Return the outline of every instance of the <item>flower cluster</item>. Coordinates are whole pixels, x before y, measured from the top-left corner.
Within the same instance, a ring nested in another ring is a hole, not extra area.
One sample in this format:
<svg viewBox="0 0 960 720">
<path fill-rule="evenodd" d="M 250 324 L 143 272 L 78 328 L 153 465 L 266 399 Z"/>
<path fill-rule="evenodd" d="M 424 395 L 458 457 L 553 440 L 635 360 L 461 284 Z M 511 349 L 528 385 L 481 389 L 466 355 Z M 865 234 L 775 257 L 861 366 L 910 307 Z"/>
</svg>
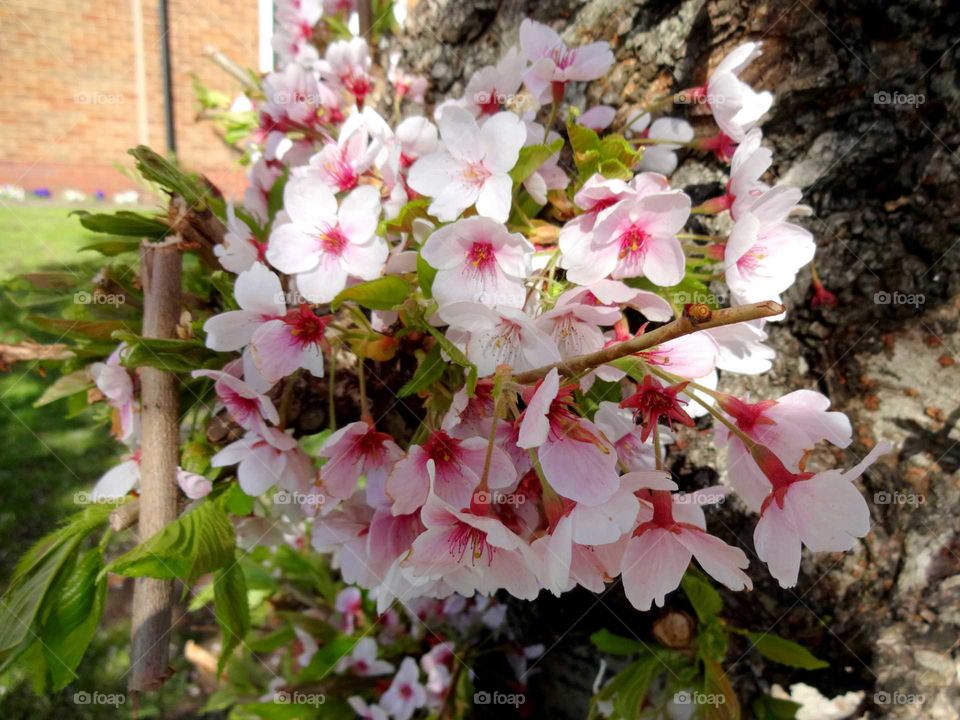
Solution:
<svg viewBox="0 0 960 720">
<path fill-rule="evenodd" d="M 243 435 L 215 452 L 211 465 L 232 469 L 244 492 L 258 497 L 274 487 L 323 497 L 304 512 L 282 509 L 295 535 L 331 557 L 345 581 L 369 590 L 383 612 L 393 604 L 484 597 L 502 590 L 528 601 L 544 589 L 558 595 L 578 585 L 598 593 L 619 577 L 633 606 L 646 611 L 678 586 L 691 561 L 733 591 L 752 588 L 747 553 L 708 532 L 704 509 L 735 492 L 757 519 L 754 552 L 785 588 L 797 583 L 802 544 L 814 552 L 847 550 L 869 531 L 869 507 L 853 483 L 888 447 L 881 442 L 850 471 L 807 472 L 804 458 L 823 440 L 843 449 L 852 443 L 850 422 L 812 389 L 757 402 L 717 392 L 718 371 L 758 375 L 772 367 L 764 322 L 784 317 L 779 298 L 814 255 L 814 237 L 790 219 L 799 213 L 800 191 L 763 182 L 773 159 L 758 125 L 773 99 L 739 77 L 762 48 L 755 42 L 735 48 L 702 84 L 641 108 L 566 107 L 567 85 L 600 79 L 615 61 L 607 42 L 570 47 L 552 29 L 528 19 L 499 63 L 475 71 L 462 97 L 443 100 L 432 113 L 388 121 L 374 109 L 379 101 L 367 44 L 359 38 L 334 42 L 313 58 L 303 44 L 318 13 L 302 2 L 284 5 L 286 69 L 266 77 L 258 110 L 257 154 L 242 212 L 229 211 L 226 239 L 215 249 L 224 269 L 236 275 L 233 299 L 203 324 L 207 347 L 234 355 L 222 370 L 197 370 L 194 375 L 212 380 L 220 406 Z M 410 442 L 391 436 L 369 412 L 362 380 L 357 414 L 320 441 L 314 459 L 290 427 L 282 399 L 301 373 L 322 379 L 340 355 L 362 376 L 369 360 L 391 360 L 402 340 L 418 343 L 417 389 L 429 412 Z M 376 658 L 376 643 L 365 643 L 345 660 L 344 671 L 396 675 L 376 706 L 358 698 L 354 708 L 364 717 L 407 718 L 441 691 L 446 659 L 432 658 L 430 666 L 406 659 L 396 668 Z M 683 491 L 665 468 L 665 446 L 704 414 L 716 421 L 716 444 L 729 452 L 724 485 Z M 730 167 L 723 193 L 698 205 L 669 178 L 683 152 L 710 152 Z M 93 368 L 101 392 L 118 411 L 124 437 L 135 427 L 132 380 L 114 361 Z M 673 101 L 706 103 L 716 124 L 716 134 L 696 136 L 685 120 L 661 114 Z M 397 107 L 424 100 L 425 83 L 393 64 L 389 72 Z M 725 311 L 696 301 L 698 293 L 730 298 Z M 669 334 L 652 328 L 672 320 Z"/>
</svg>

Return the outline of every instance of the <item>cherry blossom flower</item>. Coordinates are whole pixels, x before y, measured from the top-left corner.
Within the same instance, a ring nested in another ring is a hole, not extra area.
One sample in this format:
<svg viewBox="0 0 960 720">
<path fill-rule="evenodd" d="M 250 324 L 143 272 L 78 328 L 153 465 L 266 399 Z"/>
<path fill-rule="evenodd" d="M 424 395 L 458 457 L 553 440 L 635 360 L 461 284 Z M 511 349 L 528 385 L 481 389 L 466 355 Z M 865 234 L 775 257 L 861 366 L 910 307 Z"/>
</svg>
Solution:
<svg viewBox="0 0 960 720">
<path fill-rule="evenodd" d="M 620 465 L 629 472 L 654 469 L 656 464 L 652 440 L 643 438 L 644 428 L 634 423 L 633 412 L 630 408 L 622 408 L 615 402 L 604 401 L 599 404 L 593 420 L 604 435 L 615 447 Z M 660 444 L 667 444 L 673 435 L 663 427 L 660 432 Z"/>
<path fill-rule="evenodd" d="M 601 350 L 604 345 L 604 338 L 599 326 L 609 326 L 614 324 L 622 317 L 619 308 L 586 304 L 574 301 L 569 301 L 562 304 L 558 302 L 553 308 L 536 318 L 536 326 L 552 337 L 563 358 Z"/>
<path fill-rule="evenodd" d="M 644 276 L 657 285 L 666 286 L 676 285 L 683 277 L 685 269 L 685 257 L 679 241 L 675 236 L 687 221 L 691 206 L 689 197 L 680 190 L 646 195 L 634 201 L 620 202 L 599 220 L 591 233 L 589 243 L 581 243 L 563 256 L 561 266 L 568 269 L 568 278 L 579 284 L 590 284 L 610 275 L 616 279 Z"/>
<path fill-rule="evenodd" d="M 761 54 L 761 42 L 749 42 L 740 45 L 729 53 L 719 64 L 710 76 L 705 89 L 705 96 L 708 104 L 721 131 L 734 141 L 739 143 L 745 139 L 747 133 L 771 107 L 773 98 L 769 91 L 757 92 L 738 78 L 739 74 L 755 59 Z"/>
<path fill-rule="evenodd" d="M 272 73 L 264 80 L 263 89 L 267 100 L 262 110 L 263 115 L 262 124 L 266 131 L 279 130 L 284 131 L 293 130 L 312 129 L 319 121 L 318 109 L 324 106 L 339 106 L 335 92 L 317 79 L 314 73 L 297 64 L 288 64 L 281 73 Z"/>
<path fill-rule="evenodd" d="M 519 308 L 523 306 L 526 296 L 524 281 L 530 274 L 533 245 L 519 233 L 510 233 L 500 223 L 480 216 L 463 219 L 434 231 L 427 239 L 420 253 L 426 262 L 438 270 L 432 285 L 433 296 L 441 306 L 459 302 L 479 302 L 489 306 L 501 305 Z"/>
<path fill-rule="evenodd" d="M 646 375 L 635 393 L 621 401 L 620 407 L 634 410 L 635 419 L 639 417 L 642 427 L 641 442 L 645 442 L 662 419 L 673 429 L 673 421 L 692 427 L 695 423 L 683 408 L 685 401 L 678 399 L 677 395 L 685 389 L 688 383 L 684 382 L 671 386 L 665 386 L 651 375 Z"/>
<path fill-rule="evenodd" d="M 517 94 L 521 85 L 526 64 L 524 58 L 517 47 L 513 46 L 507 50 L 496 64 L 482 67 L 471 76 L 464 91 L 463 99 L 465 109 L 475 116 L 492 116 L 505 109 L 507 105 Z"/>
<path fill-rule="evenodd" d="M 329 303 L 346 286 L 348 278 L 371 280 L 379 276 L 389 253 L 384 239 L 376 235 L 380 206 L 379 194 L 375 188 L 368 186 L 359 187 L 348 194 L 338 208 L 336 199 L 328 187 L 305 178 L 290 178 L 285 188 L 284 205 L 292 221 L 273 230 L 267 254 L 269 262 L 283 272 L 296 275 L 298 289 L 310 302 Z"/>
<path fill-rule="evenodd" d="M 293 437 L 275 428 L 265 428 L 258 432 L 249 432 L 242 438 L 226 446 L 211 458 L 211 466 L 216 467 L 238 465 L 237 476 L 241 489 L 250 496 L 259 496 L 275 485 L 290 490 L 301 491 L 311 485 L 316 474 L 310 462 Z"/>
<path fill-rule="evenodd" d="M 693 128 L 687 121 L 677 118 L 659 118 L 653 122 L 643 136 L 659 142 L 655 144 L 644 146 L 643 153 L 639 166 L 641 170 L 654 172 L 666 175 L 671 175 L 677 167 L 678 161 L 676 152 L 684 145 L 692 140 L 694 136 Z"/>
<path fill-rule="evenodd" d="M 752 203 L 749 209 L 738 216 L 725 247 L 724 256 L 725 277 L 736 305 L 773 299 L 779 299 L 779 295 L 792 285 L 799 269 L 811 261 L 815 251 L 815 244 L 809 231 L 787 221 L 787 217 L 802 195 L 798 189 L 784 186 L 777 186 L 767 191 Z"/>
<path fill-rule="evenodd" d="M 122 342 L 110 355 L 105 362 L 92 363 L 89 367 L 89 373 L 98 390 L 103 394 L 107 402 L 117 413 L 118 424 L 117 439 L 128 444 L 136 444 L 139 433 L 139 411 L 134 389 L 134 381 L 131 373 L 120 364 L 126 345 Z"/>
<path fill-rule="evenodd" d="M 547 26 L 527 18 L 520 25 L 520 42 L 524 55 L 532 64 L 523 75 L 524 82 L 532 94 L 542 103 L 550 101 L 559 102 L 566 82 L 574 81 L 589 81 L 603 76 L 613 64 L 614 57 L 607 42 L 596 42 L 584 46 L 569 48 L 555 31 Z"/>
<path fill-rule="evenodd" d="M 772 163 L 772 151 L 762 146 L 762 131 L 758 128 L 753 128 L 745 137 L 736 150 L 731 160 L 730 175 L 724 198 L 729 207 L 734 218 L 744 211 L 749 209 L 756 200 L 768 190 L 768 186 L 760 181 L 761 176 L 768 170 Z"/>
<path fill-rule="evenodd" d="M 177 484 L 186 497 L 192 500 L 196 500 L 204 497 L 212 491 L 212 484 L 208 479 L 201 475 L 178 468 L 177 475 Z"/>
<path fill-rule="evenodd" d="M 356 676 L 367 677 L 389 674 L 394 672 L 394 667 L 390 662 L 378 659 L 378 646 L 374 637 L 364 636 L 357 641 L 349 655 L 340 659 L 336 666 L 336 672 L 343 674 L 348 672 Z"/>
<path fill-rule="evenodd" d="M 396 138 L 400 146 L 400 166 L 404 168 L 411 166 L 416 160 L 437 151 L 439 146 L 438 130 L 436 126 L 426 118 L 421 116 L 407 117 L 396 127 Z"/>
<path fill-rule="evenodd" d="M 354 96 L 358 107 L 363 108 L 365 98 L 373 88 L 373 81 L 369 73 L 371 62 L 368 45 L 363 37 L 355 37 L 348 40 L 340 40 L 330 43 L 327 47 L 324 59 L 319 65 L 321 74 L 344 88 Z"/>
<path fill-rule="evenodd" d="M 393 53 L 390 57 L 390 63 L 387 74 L 387 78 L 392 85 L 399 99 L 408 98 L 414 102 L 422 104 L 429 83 L 425 77 L 409 73 L 399 66 L 400 53 Z"/>
<path fill-rule="evenodd" d="M 478 214 L 503 223 L 508 219 L 511 205 L 512 181 L 508 173 L 516 163 L 526 137 L 525 127 L 517 116 L 509 112 L 498 113 L 490 117 L 481 128 L 470 113 L 458 107 L 447 107 L 440 116 L 439 127 L 444 149 L 421 158 L 410 169 L 408 183 L 413 190 L 432 199 L 429 212 L 443 222 L 453 221 L 468 207 L 475 205 Z"/>
<path fill-rule="evenodd" d="M 354 631 L 356 620 L 363 617 L 362 604 L 362 595 L 359 589 L 355 587 L 346 587 L 337 594 L 334 604 L 334 609 L 339 613 L 344 632 L 352 634 Z"/>
<path fill-rule="evenodd" d="M 560 495 L 585 505 L 598 505 L 608 501 L 619 485 L 616 468 L 617 455 L 613 447 L 593 423 L 574 414 L 571 407 L 573 384 L 561 388 L 558 371 L 553 368 L 540 383 L 530 398 L 521 417 L 518 445 L 523 448 L 535 450 L 545 478 Z"/>
<path fill-rule="evenodd" d="M 763 328 L 764 320 L 744 322 L 709 329 L 705 331 L 716 342 L 718 349 L 716 364 L 718 369 L 736 373 L 754 375 L 766 372 L 772 367 L 772 361 L 777 355 L 773 349 L 764 344 L 768 334 Z"/>
<path fill-rule="evenodd" d="M 385 433 L 377 432 L 370 421 L 360 420 L 339 429 L 327 438 L 318 456 L 329 459 L 321 470 L 322 485 L 332 497 L 340 499 L 349 498 L 355 490 L 360 476 L 365 474 L 368 485 L 378 485 L 382 487 L 386 477 L 392 467 L 404 455 L 391 436 Z"/>
<path fill-rule="evenodd" d="M 799 573 L 801 546 L 805 545 L 813 552 L 837 552 L 850 550 L 857 538 L 865 537 L 870 528 L 870 513 L 866 502 L 853 483 L 880 457 L 893 449 L 889 443 L 879 442 L 861 462 L 846 472 L 835 469 L 815 474 L 790 472 L 773 452 L 760 445 L 754 456 L 772 486 L 772 492 L 763 500 L 760 519 L 754 531 L 754 542 L 758 555 L 782 587 L 794 587 Z"/>
<path fill-rule="evenodd" d="M 585 111 L 577 118 L 576 122 L 581 125 L 599 133 L 611 125 L 616 115 L 616 108 L 605 105 L 597 105 Z"/>
<path fill-rule="evenodd" d="M 448 305 L 440 309 L 438 315 L 450 325 L 446 336 L 464 352 L 469 360 L 477 366 L 478 373 L 481 377 L 492 375 L 498 365 L 508 365 L 518 372 L 560 361 L 560 354 L 553 340 L 535 325 L 534 321 L 520 309 L 500 306 L 489 308 L 482 304 L 461 302 Z"/>
<path fill-rule="evenodd" d="M 389 714 L 378 704 L 369 704 L 359 696 L 352 696 L 347 699 L 348 704 L 357 714 L 357 716 L 363 720 L 389 720 Z"/>
<path fill-rule="evenodd" d="M 564 171 L 559 167 L 559 151 L 548 157 L 541 165 L 523 180 L 523 186 L 534 200 L 541 205 L 546 205 L 548 201 L 548 191 L 553 190 L 564 190 L 569 183 L 569 179 Z M 558 133 L 551 131 L 545 135 L 545 128 L 538 123 L 526 121 L 527 137 L 524 147 L 545 144 L 550 145 L 560 138 Z"/>
<path fill-rule="evenodd" d="M 316 377 L 322 377 L 324 372 L 323 346 L 325 328 L 333 316 L 318 317 L 305 303 L 296 309 L 287 309 L 279 278 L 259 262 L 238 276 L 234 291 L 240 310 L 226 312 L 209 318 L 204 325 L 207 346 L 215 350 L 229 352 L 248 347 L 249 352 L 245 356 L 245 375 L 252 380 L 252 368 L 265 380 L 268 387 L 300 368 L 306 369 Z"/>
<path fill-rule="evenodd" d="M 586 286 L 573 287 L 562 294 L 557 300 L 556 307 L 571 303 L 575 303 L 618 308 L 622 306 L 629 307 L 641 313 L 646 319 L 656 322 L 667 322 L 673 315 L 673 309 L 669 302 L 653 292 L 632 288 L 621 281 L 607 279 L 603 279 Z"/>
<path fill-rule="evenodd" d="M 214 388 L 219 400 L 236 423 L 246 430 L 256 432 L 265 432 L 269 430 L 266 422 L 279 424 L 279 415 L 271 400 L 251 385 L 238 377 L 239 369 L 238 360 L 225 366 L 223 371 L 205 370 L 196 370 L 192 372 L 192 377 L 206 377 L 215 381 Z"/>
<path fill-rule="evenodd" d="M 491 595 L 501 588 L 520 599 L 534 599 L 540 590 L 531 564 L 535 562 L 528 546 L 496 517 L 475 514 L 469 510 L 457 511 L 432 492 L 423 507 L 421 517 L 427 529 L 413 543 L 411 555 L 405 562 L 416 575 L 441 578 L 455 591 L 468 597 L 477 592 L 483 595 Z"/>
<path fill-rule="evenodd" d="M 369 530 L 374 511 L 363 499 L 362 493 L 358 492 L 347 501 L 338 505 L 336 510 L 315 519 L 313 523 L 311 542 L 313 548 L 320 552 L 333 554 L 332 563 L 334 567 L 339 569 L 344 582 L 372 588 L 375 584 L 384 582 L 384 578 L 380 577 L 373 573 L 370 566 L 369 543 Z"/>
<path fill-rule="evenodd" d="M 320 151 L 311 156 L 306 166 L 295 168 L 292 175 L 297 178 L 310 178 L 326 185 L 335 193 L 351 190 L 357 187 L 361 178 L 370 172 L 377 159 L 385 150 L 383 140 L 372 136 L 371 126 L 379 116 L 368 108 L 362 113 L 356 113 L 350 116 L 341 129 L 336 143 L 327 142 Z M 384 123 L 381 118 L 378 124 Z"/>
<path fill-rule="evenodd" d="M 787 467 L 796 468 L 807 450 L 813 449 L 819 441 L 825 440 L 840 448 L 847 448 L 852 441 L 852 428 L 849 420 L 842 412 L 828 411 L 830 399 L 820 393 L 810 390 L 797 390 L 774 400 L 750 403 L 728 395 L 719 402 L 720 408 L 730 416 L 740 430 L 778 456 Z M 718 447 L 728 449 L 728 474 L 731 484 L 751 510 L 759 512 L 761 504 L 770 492 L 770 484 L 743 441 L 719 423 L 715 430 L 715 441 Z"/>
<path fill-rule="evenodd" d="M 467 507 L 482 476 L 489 443 L 486 438 L 476 437 L 460 440 L 441 430 L 431 434 L 423 445 L 415 445 L 410 448 L 406 457 L 395 464 L 387 480 L 386 493 L 394 501 L 393 514 L 408 514 L 422 506 L 427 499 L 430 486 L 429 463 L 435 473 L 435 492 L 441 499 L 457 508 Z M 491 452 L 491 461 L 487 480 L 491 489 L 498 489 L 510 486 L 517 481 L 516 471 L 508 455 L 495 445 Z"/>
<path fill-rule="evenodd" d="M 419 671 L 416 661 L 410 657 L 405 657 L 401 663 L 399 671 L 394 677 L 388 690 L 382 695 L 379 704 L 394 720 L 409 720 L 416 710 L 424 706 L 427 700 L 426 689 L 419 683 Z"/>
<path fill-rule="evenodd" d="M 653 475 L 643 478 L 642 486 L 650 489 L 646 506 L 641 509 L 640 522 L 627 543 L 622 559 L 621 572 L 625 592 L 633 607 L 645 612 L 654 604 L 663 607 L 665 595 L 677 588 L 692 558 L 696 558 L 701 567 L 716 580 L 733 590 L 752 589 L 752 581 L 743 571 L 749 563 L 743 551 L 727 544 L 706 532 L 701 508 L 690 502 L 678 502 L 680 496 L 675 495 L 676 484 L 667 479 L 655 481 Z"/>
<path fill-rule="evenodd" d="M 215 245 L 213 250 L 223 268 L 234 273 L 240 273 L 248 269 L 259 260 L 263 262 L 266 245 L 257 241 L 247 224 L 236 216 L 233 202 L 227 202 L 227 215 L 226 232 L 222 242 Z"/>
<path fill-rule="evenodd" d="M 91 493 L 91 499 L 95 501 L 120 499 L 127 495 L 140 481 L 140 451 L 138 450 L 132 454 L 125 457 L 122 462 L 110 469 L 101 476 L 95 485 Z"/>
</svg>

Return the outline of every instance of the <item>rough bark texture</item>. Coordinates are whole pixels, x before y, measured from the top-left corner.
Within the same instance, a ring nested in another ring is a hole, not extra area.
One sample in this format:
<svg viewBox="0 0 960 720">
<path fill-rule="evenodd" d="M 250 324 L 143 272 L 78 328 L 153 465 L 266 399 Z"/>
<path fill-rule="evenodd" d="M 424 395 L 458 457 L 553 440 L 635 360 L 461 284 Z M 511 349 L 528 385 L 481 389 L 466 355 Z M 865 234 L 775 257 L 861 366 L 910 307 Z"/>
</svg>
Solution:
<svg viewBox="0 0 960 720">
<path fill-rule="evenodd" d="M 753 557 L 754 593 L 726 596 L 729 617 L 758 631 L 767 628 L 804 642 L 832 663 L 829 672 L 790 672 L 749 655 L 736 660 L 748 647 L 735 644 L 728 659 L 735 688 L 745 698 L 776 683 L 808 682 L 830 696 L 853 690 L 865 693 L 856 716 L 903 718 L 958 718 L 957 639 L 960 626 L 960 536 L 955 511 L 959 498 L 957 324 L 960 287 L 960 170 L 957 62 L 960 52 L 960 8 L 944 1 L 856 2 L 697 0 L 680 1 L 546 0 L 541 2 L 422 0 L 412 11 L 407 34 L 396 42 L 409 68 L 429 76 L 436 94 L 461 93 L 467 77 L 517 41 L 517 28 L 524 15 L 551 22 L 574 44 L 602 38 L 614 44 L 618 63 L 605 83 L 567 94 L 582 107 L 600 102 L 620 106 L 702 83 L 706 71 L 741 40 L 763 38 L 766 50 L 746 78 L 776 94 L 776 103 L 763 130 L 776 160 L 769 180 L 801 187 L 813 212 L 805 222 L 818 239 L 817 267 L 825 284 L 840 300 L 835 308 L 811 309 L 809 270 L 786 296 L 788 320 L 772 329 L 772 343 L 779 352 L 774 371 L 760 378 L 724 376 L 723 388 L 770 398 L 797 387 L 819 388 L 854 419 L 855 443 L 849 450 L 810 459 L 851 465 L 881 436 L 894 442 L 898 449 L 862 478 L 862 488 L 872 502 L 873 532 L 848 555 L 805 557 L 798 587 L 783 591 L 770 582 L 753 554 L 752 520 L 733 504 L 711 518 L 712 527 Z M 530 640 L 552 645 L 529 689 L 539 717 L 582 717 L 597 663 L 586 637 L 601 625 L 624 634 L 648 632 L 650 620 L 631 610 L 616 588 L 600 600 L 583 592 L 537 604 L 523 623 Z M 690 155 L 672 178 L 698 201 L 718 193 L 721 175 L 713 162 Z M 692 486 L 714 482 L 720 459 L 698 442 L 673 467 Z M 685 115 L 706 133 L 706 110 L 692 106 Z M 896 692 L 924 696 L 923 704 L 896 704 Z M 917 96 L 917 103 L 883 102 L 897 93 Z"/>
</svg>

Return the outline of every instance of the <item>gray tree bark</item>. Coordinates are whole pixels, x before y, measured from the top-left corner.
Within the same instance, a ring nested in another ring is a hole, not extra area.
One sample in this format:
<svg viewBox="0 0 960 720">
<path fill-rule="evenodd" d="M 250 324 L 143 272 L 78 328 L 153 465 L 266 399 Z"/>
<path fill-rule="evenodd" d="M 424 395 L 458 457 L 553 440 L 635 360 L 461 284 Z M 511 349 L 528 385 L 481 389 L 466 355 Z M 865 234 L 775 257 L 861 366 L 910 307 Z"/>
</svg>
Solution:
<svg viewBox="0 0 960 720">
<path fill-rule="evenodd" d="M 848 555 L 805 556 L 800 581 L 794 590 L 780 590 L 766 575 L 753 553 L 751 518 L 734 506 L 710 517 L 711 527 L 752 557 L 753 594 L 725 594 L 728 617 L 755 630 L 769 629 L 802 642 L 832 663 L 829 671 L 792 673 L 733 647 L 727 665 L 743 700 L 777 683 L 808 682 L 829 696 L 851 691 L 865 693 L 856 717 L 958 718 L 957 641 L 960 628 L 960 533 L 955 510 L 960 500 L 958 317 L 960 286 L 960 124 L 957 62 L 960 55 L 960 7 L 945 0 L 752 2 L 732 0 L 546 0 L 542 2 L 421 0 L 412 11 L 403 36 L 396 40 L 406 66 L 429 77 L 436 95 L 460 94 L 469 75 L 516 43 L 519 24 L 526 15 L 553 24 L 572 44 L 604 39 L 613 44 L 618 62 L 607 79 L 566 96 L 582 108 L 602 102 L 620 107 L 704 82 L 707 69 L 742 40 L 763 39 L 765 51 L 746 77 L 757 87 L 772 90 L 777 100 L 763 129 L 776 161 L 769 181 L 800 186 L 812 211 L 805 223 L 818 239 L 817 267 L 824 284 L 838 296 L 834 308 L 812 308 L 809 269 L 786 296 L 788 319 L 770 330 L 778 355 L 774 371 L 758 379 L 725 375 L 722 388 L 769 398 L 802 386 L 821 390 L 854 419 L 855 443 L 849 450 L 811 458 L 851 466 L 881 437 L 893 441 L 897 451 L 872 469 L 860 482 L 872 506 L 873 532 Z M 531 683 L 542 717 L 582 717 L 597 664 L 586 637 L 601 625 L 626 635 L 647 632 L 649 623 L 614 591 L 601 599 L 577 594 L 540 603 L 527 611 L 521 630 L 530 642 L 555 643 Z M 721 174 L 709 159 L 687 156 L 672 179 L 699 200 L 718 193 Z M 723 459 L 694 443 L 673 467 L 694 485 L 714 482 Z M 710 123 L 704 109 L 693 107 L 685 115 L 705 132 Z M 897 694 L 923 696 L 923 703 L 897 704 Z"/>
</svg>

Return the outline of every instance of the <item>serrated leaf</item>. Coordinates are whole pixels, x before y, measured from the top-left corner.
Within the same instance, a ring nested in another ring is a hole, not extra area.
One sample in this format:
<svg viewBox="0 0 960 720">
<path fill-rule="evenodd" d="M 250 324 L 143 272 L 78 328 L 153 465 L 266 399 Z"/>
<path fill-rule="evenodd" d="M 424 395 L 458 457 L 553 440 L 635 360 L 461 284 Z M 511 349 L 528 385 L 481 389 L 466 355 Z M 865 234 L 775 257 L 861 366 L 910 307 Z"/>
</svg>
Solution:
<svg viewBox="0 0 960 720">
<path fill-rule="evenodd" d="M 418 283 L 425 298 L 432 299 L 432 286 L 438 270 L 429 265 L 419 252 L 416 265 Z"/>
<path fill-rule="evenodd" d="M 149 238 L 156 240 L 166 237 L 170 232 L 170 228 L 163 220 L 137 212 L 124 210 L 113 213 L 100 213 L 94 214 L 87 211 L 77 210 L 70 214 L 78 216 L 80 222 L 83 227 L 93 232 L 140 239 Z"/>
<path fill-rule="evenodd" d="M 440 345 L 436 344 L 424 357 L 412 378 L 400 388 L 397 394 L 400 399 L 415 394 L 437 382 L 443 376 L 446 366 L 442 359 Z"/>
<path fill-rule="evenodd" d="M 331 304 L 333 310 L 338 309 L 344 302 L 352 301 L 368 309 L 377 310 L 390 310 L 403 302 L 411 292 L 411 285 L 401 278 L 394 276 L 386 276 L 374 280 L 362 283 L 346 288 L 336 296 Z"/>
<path fill-rule="evenodd" d="M 214 579 L 214 608 L 216 617 L 222 633 L 222 647 L 218 665 L 218 674 L 222 672 L 234 649 L 239 645 L 250 629 L 251 624 L 245 575 L 239 563 L 235 563 L 216 572 Z"/>
<path fill-rule="evenodd" d="M 723 607 L 723 602 L 721 597 L 704 576 L 691 569 L 684 574 L 681 584 L 683 590 L 691 604 L 700 622 L 703 623 L 719 614 Z"/>
<path fill-rule="evenodd" d="M 603 629 L 590 636 L 590 641 L 599 651 L 610 654 L 619 655 L 631 655 L 645 650 L 643 643 L 631 638 L 620 636 L 613 633 L 606 629 Z"/>
<path fill-rule="evenodd" d="M 207 499 L 147 540 L 116 559 L 107 566 L 106 571 L 130 577 L 150 577 L 162 579 L 178 579 L 188 585 L 201 575 L 232 564 L 235 544 L 234 530 L 224 510 L 214 501 Z"/>
<path fill-rule="evenodd" d="M 548 160 L 559 153 L 563 147 L 563 140 L 559 138 L 552 143 L 533 145 L 521 148 L 517 163 L 509 174 L 515 185 L 522 183 Z"/>
<path fill-rule="evenodd" d="M 41 407 L 75 394 L 87 391 L 93 384 L 86 369 L 82 369 L 62 376 L 46 388 L 40 397 L 33 403 L 33 407 Z"/>
<path fill-rule="evenodd" d="M 747 631 L 739 631 L 747 637 L 759 653 L 765 657 L 778 663 L 792 667 L 810 670 L 815 670 L 829 667 L 829 663 L 816 657 L 802 645 L 770 632 L 762 633 Z"/>
<path fill-rule="evenodd" d="M 633 176 L 633 171 L 621 161 L 614 159 L 606 159 L 600 161 L 597 165 L 596 171 L 605 177 L 611 179 L 630 180 Z"/>
</svg>

